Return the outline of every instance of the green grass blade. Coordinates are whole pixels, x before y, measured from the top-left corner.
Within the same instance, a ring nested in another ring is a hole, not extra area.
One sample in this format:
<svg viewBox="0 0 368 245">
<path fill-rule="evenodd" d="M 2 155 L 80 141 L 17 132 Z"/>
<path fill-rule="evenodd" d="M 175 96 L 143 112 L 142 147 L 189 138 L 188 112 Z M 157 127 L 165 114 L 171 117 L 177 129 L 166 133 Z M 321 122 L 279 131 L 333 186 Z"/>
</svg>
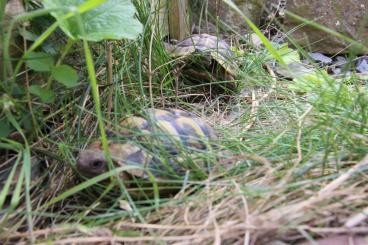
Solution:
<svg viewBox="0 0 368 245">
<path fill-rule="evenodd" d="M 11 184 L 14 177 L 14 175 L 19 164 L 20 160 L 20 154 L 18 154 L 18 156 L 6 181 L 0 194 L 0 210 L 2 209 L 7 196 L 8 196 Z"/>
<path fill-rule="evenodd" d="M 33 232 L 32 208 L 31 203 L 30 191 L 31 179 L 31 155 L 29 147 L 27 143 L 24 151 L 23 154 L 23 160 L 25 175 L 25 183 L 24 181 L 25 187 L 26 207 L 27 219 L 28 227 L 27 227 L 29 232 L 31 241 L 34 241 Z"/>
<path fill-rule="evenodd" d="M 30 150 L 27 139 L 23 132 L 23 131 L 17 121 L 11 113 L 10 111 L 5 111 L 8 120 L 21 135 L 24 141 L 25 147 L 24 151 L 23 152 L 23 165 L 21 173 L 22 177 L 21 179 L 25 178 L 25 191 L 26 205 L 27 215 L 28 229 L 30 233 L 30 240 L 34 241 L 32 229 L 33 231 L 32 211 L 30 193 L 31 171 L 31 155 Z M 20 196 L 20 194 L 22 181 L 17 182 L 16 192 L 15 190 L 16 196 L 15 194 L 16 199 L 12 200 L 12 208 L 16 208 L 13 205 L 17 204 L 19 201 L 18 192 L 17 194 L 18 191 Z"/>
<path fill-rule="evenodd" d="M 10 212 L 12 212 L 18 205 L 20 201 L 20 198 L 25 175 L 25 166 L 23 165 L 20 172 L 15 189 L 13 193 L 13 195 L 10 204 Z"/>
<path fill-rule="evenodd" d="M 92 0 L 85 2 L 78 6 L 78 10 L 80 14 L 81 14 L 90 10 L 106 2 L 106 0 Z"/>
<path fill-rule="evenodd" d="M 119 174 L 119 173 L 123 171 L 127 171 L 135 169 L 141 169 L 141 168 L 133 166 L 123 166 L 125 167 L 120 167 L 107 172 L 103 174 L 99 175 L 69 189 L 58 196 L 52 199 L 48 202 L 42 205 L 41 208 L 47 208 L 53 204 L 54 204 L 60 201 L 89 187 L 99 182 Z"/>
<path fill-rule="evenodd" d="M 255 33 L 260 39 L 265 46 L 266 48 L 271 54 L 280 64 L 285 66 L 285 63 L 282 57 L 279 53 L 272 45 L 270 42 L 263 34 L 253 22 L 245 15 L 244 14 L 231 0 L 223 0 L 228 6 L 234 10 L 244 19 L 247 24 Z"/>
</svg>

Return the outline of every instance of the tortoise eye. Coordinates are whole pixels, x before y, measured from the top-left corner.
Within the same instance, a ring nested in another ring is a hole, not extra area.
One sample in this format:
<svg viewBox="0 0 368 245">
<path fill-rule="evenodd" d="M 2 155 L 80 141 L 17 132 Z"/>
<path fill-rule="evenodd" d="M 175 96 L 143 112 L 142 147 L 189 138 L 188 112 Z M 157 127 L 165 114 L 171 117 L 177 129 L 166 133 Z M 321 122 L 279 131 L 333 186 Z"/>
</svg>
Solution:
<svg viewBox="0 0 368 245">
<path fill-rule="evenodd" d="M 99 169 L 103 167 L 104 167 L 105 163 L 103 161 L 99 160 L 94 160 L 96 161 L 91 162 L 91 167 L 95 169 Z"/>
</svg>

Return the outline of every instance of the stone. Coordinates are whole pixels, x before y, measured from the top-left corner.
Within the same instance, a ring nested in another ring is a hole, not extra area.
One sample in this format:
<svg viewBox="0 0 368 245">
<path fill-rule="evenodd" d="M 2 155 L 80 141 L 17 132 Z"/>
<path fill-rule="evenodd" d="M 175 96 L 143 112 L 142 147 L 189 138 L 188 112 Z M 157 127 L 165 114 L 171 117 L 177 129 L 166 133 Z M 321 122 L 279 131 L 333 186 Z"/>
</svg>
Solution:
<svg viewBox="0 0 368 245">
<path fill-rule="evenodd" d="M 347 36 L 367 46 L 368 44 L 368 0 L 362 0 L 288 0 L 287 2 L 286 9 L 291 12 L 306 19 L 315 21 L 317 23 Z M 302 26 L 303 23 L 287 15 L 286 16 L 284 22 L 286 30 L 291 32 L 292 37 L 302 46 L 310 48 L 310 51 L 315 52 L 320 52 L 325 54 L 348 53 L 348 44 L 336 37 L 326 33 L 311 26 Z"/>
<path fill-rule="evenodd" d="M 324 55 L 318 52 L 313 52 L 315 53 L 309 53 L 310 56 L 315 62 L 320 63 L 323 65 L 331 64 L 332 63 L 332 59 L 331 58 Z"/>
<path fill-rule="evenodd" d="M 361 73 L 367 73 L 368 71 L 368 56 L 363 56 L 359 58 L 358 59 L 356 63 L 356 70 Z"/>
<path fill-rule="evenodd" d="M 335 59 L 335 66 L 339 67 L 343 66 L 348 63 L 347 59 L 343 56 L 336 56 Z"/>
<path fill-rule="evenodd" d="M 343 56 L 337 56 L 333 58 L 333 62 L 331 66 L 330 64 L 330 68 L 333 74 L 337 75 L 344 74 L 346 75 L 349 71 L 351 74 L 351 70 L 352 62 L 348 61 L 349 60 L 345 57 Z"/>
<path fill-rule="evenodd" d="M 249 29 L 243 18 L 236 12 L 229 8 L 227 4 L 221 0 L 205 0 L 203 1 L 191 0 L 190 4 L 192 9 L 191 12 L 193 16 L 192 20 L 194 25 L 198 28 L 195 32 L 214 34 L 218 33 L 218 31 L 227 31 L 231 32 L 235 31 L 239 33 L 244 34 L 249 31 Z M 237 5 L 240 10 L 257 25 L 260 25 L 263 7 L 267 0 L 234 0 L 233 2 Z M 218 23 L 216 19 L 218 15 Z"/>
</svg>

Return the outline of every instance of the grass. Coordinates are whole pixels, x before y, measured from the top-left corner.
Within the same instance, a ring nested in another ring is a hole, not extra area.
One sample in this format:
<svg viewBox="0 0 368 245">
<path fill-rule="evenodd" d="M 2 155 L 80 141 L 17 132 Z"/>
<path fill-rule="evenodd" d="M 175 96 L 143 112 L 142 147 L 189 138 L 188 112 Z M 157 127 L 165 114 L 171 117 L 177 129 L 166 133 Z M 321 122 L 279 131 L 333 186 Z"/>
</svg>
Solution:
<svg viewBox="0 0 368 245">
<path fill-rule="evenodd" d="M 221 97 L 209 97 L 192 87 L 183 84 L 175 65 L 181 60 L 170 60 L 159 37 L 153 36 L 152 23 L 155 19 L 144 1 L 135 1 L 140 19 L 146 24 L 144 34 L 136 41 L 116 41 L 111 44 L 113 65 L 111 78 L 106 69 L 105 44 L 74 43 L 64 60 L 79 70 L 82 79 L 76 88 L 68 89 L 52 84 L 58 99 L 49 105 L 34 97 L 2 96 L 0 120 L 8 122 L 20 133 L 1 138 L 0 175 L 2 186 L 0 194 L 0 240 L 4 243 L 45 243 L 140 242 L 154 243 L 233 244 L 252 241 L 261 244 L 277 240 L 294 243 L 300 240 L 311 240 L 331 234 L 364 234 L 368 232 L 365 214 L 367 209 L 367 160 L 368 129 L 367 90 L 365 82 L 357 77 L 330 81 L 327 76 L 309 80 L 307 90 L 304 83 L 276 76 L 269 64 L 264 68 L 269 53 L 278 53 L 269 42 L 265 46 L 270 51 L 249 49 L 241 55 L 241 71 L 237 80 L 240 85 L 239 92 Z M 99 181 L 112 177 L 128 167 L 117 168 L 95 178 L 84 180 L 75 171 L 76 153 L 101 134 L 104 125 L 117 125 L 120 118 L 150 107 L 183 108 L 203 117 L 219 132 L 218 148 L 201 157 L 212 159 L 215 170 L 207 176 L 178 182 L 183 188 L 174 198 L 145 197 L 138 201 L 128 195 L 122 182 L 117 178 L 109 185 Z M 42 74 L 26 70 L 18 64 L 15 75 L 17 84 L 49 80 Z M 32 108 L 39 131 L 34 132 L 21 118 L 29 118 L 28 108 Z M 46 35 L 56 35 L 47 25 L 39 42 L 33 43 L 29 49 L 41 48 Z M 189 92 L 198 94 L 193 103 L 185 95 Z M 3 88 L 2 93 L 10 95 L 9 91 Z M 296 89 L 290 86 L 301 85 Z"/>
</svg>

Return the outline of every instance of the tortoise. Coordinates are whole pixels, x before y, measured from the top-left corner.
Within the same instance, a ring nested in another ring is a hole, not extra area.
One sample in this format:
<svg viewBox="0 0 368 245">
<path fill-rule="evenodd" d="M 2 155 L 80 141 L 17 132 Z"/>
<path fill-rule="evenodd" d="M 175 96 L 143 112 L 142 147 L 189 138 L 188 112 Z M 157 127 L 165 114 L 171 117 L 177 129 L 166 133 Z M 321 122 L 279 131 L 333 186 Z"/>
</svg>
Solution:
<svg viewBox="0 0 368 245">
<path fill-rule="evenodd" d="M 208 163 L 204 159 L 212 146 L 212 143 L 217 139 L 217 135 L 213 128 L 202 119 L 188 112 L 177 109 L 150 109 L 135 115 L 124 118 L 120 121 L 119 125 L 115 130 L 109 129 L 109 150 L 113 163 L 114 167 L 127 166 L 136 166 L 136 169 L 121 172 L 119 176 L 128 187 L 135 187 L 139 181 L 141 183 L 148 182 L 150 175 L 154 176 L 157 183 L 166 183 L 174 180 L 180 182 L 188 175 L 197 177 L 201 176 L 205 177 L 210 168 Z M 101 141 L 95 141 L 89 145 L 86 149 L 80 151 L 77 158 L 77 168 L 80 174 L 88 178 L 94 177 L 108 171 L 109 167 L 103 151 Z"/>
<path fill-rule="evenodd" d="M 184 63 L 183 74 L 190 79 L 201 83 L 206 82 L 233 80 L 237 74 L 239 69 L 235 61 L 236 59 L 235 55 L 226 41 L 220 39 L 216 36 L 205 34 L 195 34 L 175 44 L 165 43 L 165 48 L 173 58 L 183 57 Z M 226 87 L 233 89 L 236 87 L 236 83 L 232 82 L 230 83 L 226 83 Z"/>
</svg>

